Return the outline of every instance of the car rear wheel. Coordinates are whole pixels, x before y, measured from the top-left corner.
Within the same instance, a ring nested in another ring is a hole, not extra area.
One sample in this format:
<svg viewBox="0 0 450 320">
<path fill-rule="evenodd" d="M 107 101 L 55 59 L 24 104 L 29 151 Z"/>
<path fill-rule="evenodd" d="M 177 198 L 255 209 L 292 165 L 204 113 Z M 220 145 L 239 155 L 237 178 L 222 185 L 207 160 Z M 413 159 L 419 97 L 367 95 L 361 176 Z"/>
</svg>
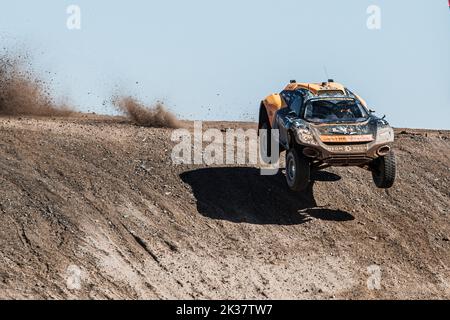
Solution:
<svg viewBox="0 0 450 320">
<path fill-rule="evenodd" d="M 291 148 L 293 149 L 288 150 L 286 156 L 286 180 L 289 187 L 292 191 L 304 191 L 309 186 L 310 182 L 310 173 L 311 169 L 309 160 L 300 153 L 296 148 Z"/>
<path fill-rule="evenodd" d="M 386 156 L 380 157 L 373 161 L 372 168 L 372 174 L 374 182 L 378 188 L 387 189 L 392 187 L 395 181 L 396 177 L 396 160 L 394 152 L 390 151 Z"/>
</svg>

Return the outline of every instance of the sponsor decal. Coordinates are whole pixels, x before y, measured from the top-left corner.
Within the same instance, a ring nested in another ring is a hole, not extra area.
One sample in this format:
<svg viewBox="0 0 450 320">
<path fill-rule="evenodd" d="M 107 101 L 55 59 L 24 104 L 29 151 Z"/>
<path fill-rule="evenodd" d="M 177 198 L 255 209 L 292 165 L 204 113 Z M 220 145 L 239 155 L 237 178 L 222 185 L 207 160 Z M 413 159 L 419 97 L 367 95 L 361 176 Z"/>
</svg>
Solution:
<svg viewBox="0 0 450 320">
<path fill-rule="evenodd" d="M 350 146 L 340 145 L 338 146 L 327 146 L 326 149 L 331 152 L 340 153 L 363 153 L 367 152 L 368 148 L 367 145 L 358 145 Z"/>
<path fill-rule="evenodd" d="M 357 142 L 370 142 L 374 140 L 372 135 L 322 135 L 321 137 L 321 141 L 327 143 L 338 143 Z"/>
</svg>

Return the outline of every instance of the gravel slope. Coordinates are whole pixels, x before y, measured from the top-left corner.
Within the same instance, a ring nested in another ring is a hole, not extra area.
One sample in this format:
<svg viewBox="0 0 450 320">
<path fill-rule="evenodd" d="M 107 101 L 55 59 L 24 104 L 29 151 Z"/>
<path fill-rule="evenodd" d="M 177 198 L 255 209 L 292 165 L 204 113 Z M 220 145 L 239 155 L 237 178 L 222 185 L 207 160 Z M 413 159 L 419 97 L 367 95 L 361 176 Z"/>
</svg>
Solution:
<svg viewBox="0 0 450 320">
<path fill-rule="evenodd" d="M 122 118 L 85 115 L 72 118 L 0 118 L 0 298 L 126 298 L 170 299 L 175 298 L 256 298 L 397 299 L 450 299 L 450 187 L 450 131 L 397 130 L 396 151 L 398 156 L 399 178 L 394 188 L 388 191 L 375 189 L 368 172 L 353 168 L 332 169 L 316 177 L 313 189 L 301 196 L 287 192 L 283 176 L 263 177 L 253 167 L 174 166 L 171 162 L 171 130 L 135 127 Z M 369 290 L 367 284 L 377 267 L 381 272 L 381 290 Z M 211 123 L 207 125 L 222 128 L 236 127 L 251 128 L 254 124 L 236 123 Z"/>
</svg>

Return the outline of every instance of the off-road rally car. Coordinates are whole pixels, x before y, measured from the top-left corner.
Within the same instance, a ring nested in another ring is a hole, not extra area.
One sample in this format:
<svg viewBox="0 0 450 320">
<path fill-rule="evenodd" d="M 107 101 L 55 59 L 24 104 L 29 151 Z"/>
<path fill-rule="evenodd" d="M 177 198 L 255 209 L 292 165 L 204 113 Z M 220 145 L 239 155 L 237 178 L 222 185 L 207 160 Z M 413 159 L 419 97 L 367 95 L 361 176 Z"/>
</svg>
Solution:
<svg viewBox="0 0 450 320">
<path fill-rule="evenodd" d="M 272 94 L 263 100 L 260 107 L 259 126 L 261 134 L 262 148 L 266 155 L 271 156 L 273 146 L 278 143 L 280 152 L 286 151 L 286 178 L 289 188 L 294 191 L 303 191 L 309 186 L 312 172 L 334 166 L 356 166 L 371 171 L 376 186 L 380 188 L 389 188 L 393 186 L 396 175 L 396 162 L 392 146 L 394 139 L 394 131 L 385 119 L 375 116 L 374 111 L 369 109 L 365 101 L 342 85 L 337 83 L 331 79 L 326 82 L 309 84 L 292 81 L 280 94 Z"/>
</svg>

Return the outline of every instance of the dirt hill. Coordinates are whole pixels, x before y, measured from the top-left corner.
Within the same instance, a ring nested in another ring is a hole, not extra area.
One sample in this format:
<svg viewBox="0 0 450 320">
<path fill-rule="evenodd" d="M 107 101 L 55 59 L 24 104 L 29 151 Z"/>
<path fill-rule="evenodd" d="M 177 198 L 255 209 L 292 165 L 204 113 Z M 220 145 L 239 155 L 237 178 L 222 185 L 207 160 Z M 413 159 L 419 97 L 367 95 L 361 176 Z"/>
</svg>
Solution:
<svg viewBox="0 0 450 320">
<path fill-rule="evenodd" d="M 316 176 L 312 190 L 300 196 L 288 191 L 282 175 L 263 177 L 253 167 L 173 166 L 171 160 L 171 129 L 138 128 L 124 119 L 90 115 L 71 118 L 0 118 L 0 298 L 307 298 L 450 298 L 450 131 L 397 130 L 396 152 L 398 156 L 399 178 L 394 188 L 387 191 L 376 189 L 368 172 L 353 168 L 333 169 Z M 381 290 L 370 290 L 367 285 L 377 271 L 381 272 Z M 235 123 L 208 123 L 219 128 L 239 127 L 250 128 L 255 124 Z"/>
</svg>

